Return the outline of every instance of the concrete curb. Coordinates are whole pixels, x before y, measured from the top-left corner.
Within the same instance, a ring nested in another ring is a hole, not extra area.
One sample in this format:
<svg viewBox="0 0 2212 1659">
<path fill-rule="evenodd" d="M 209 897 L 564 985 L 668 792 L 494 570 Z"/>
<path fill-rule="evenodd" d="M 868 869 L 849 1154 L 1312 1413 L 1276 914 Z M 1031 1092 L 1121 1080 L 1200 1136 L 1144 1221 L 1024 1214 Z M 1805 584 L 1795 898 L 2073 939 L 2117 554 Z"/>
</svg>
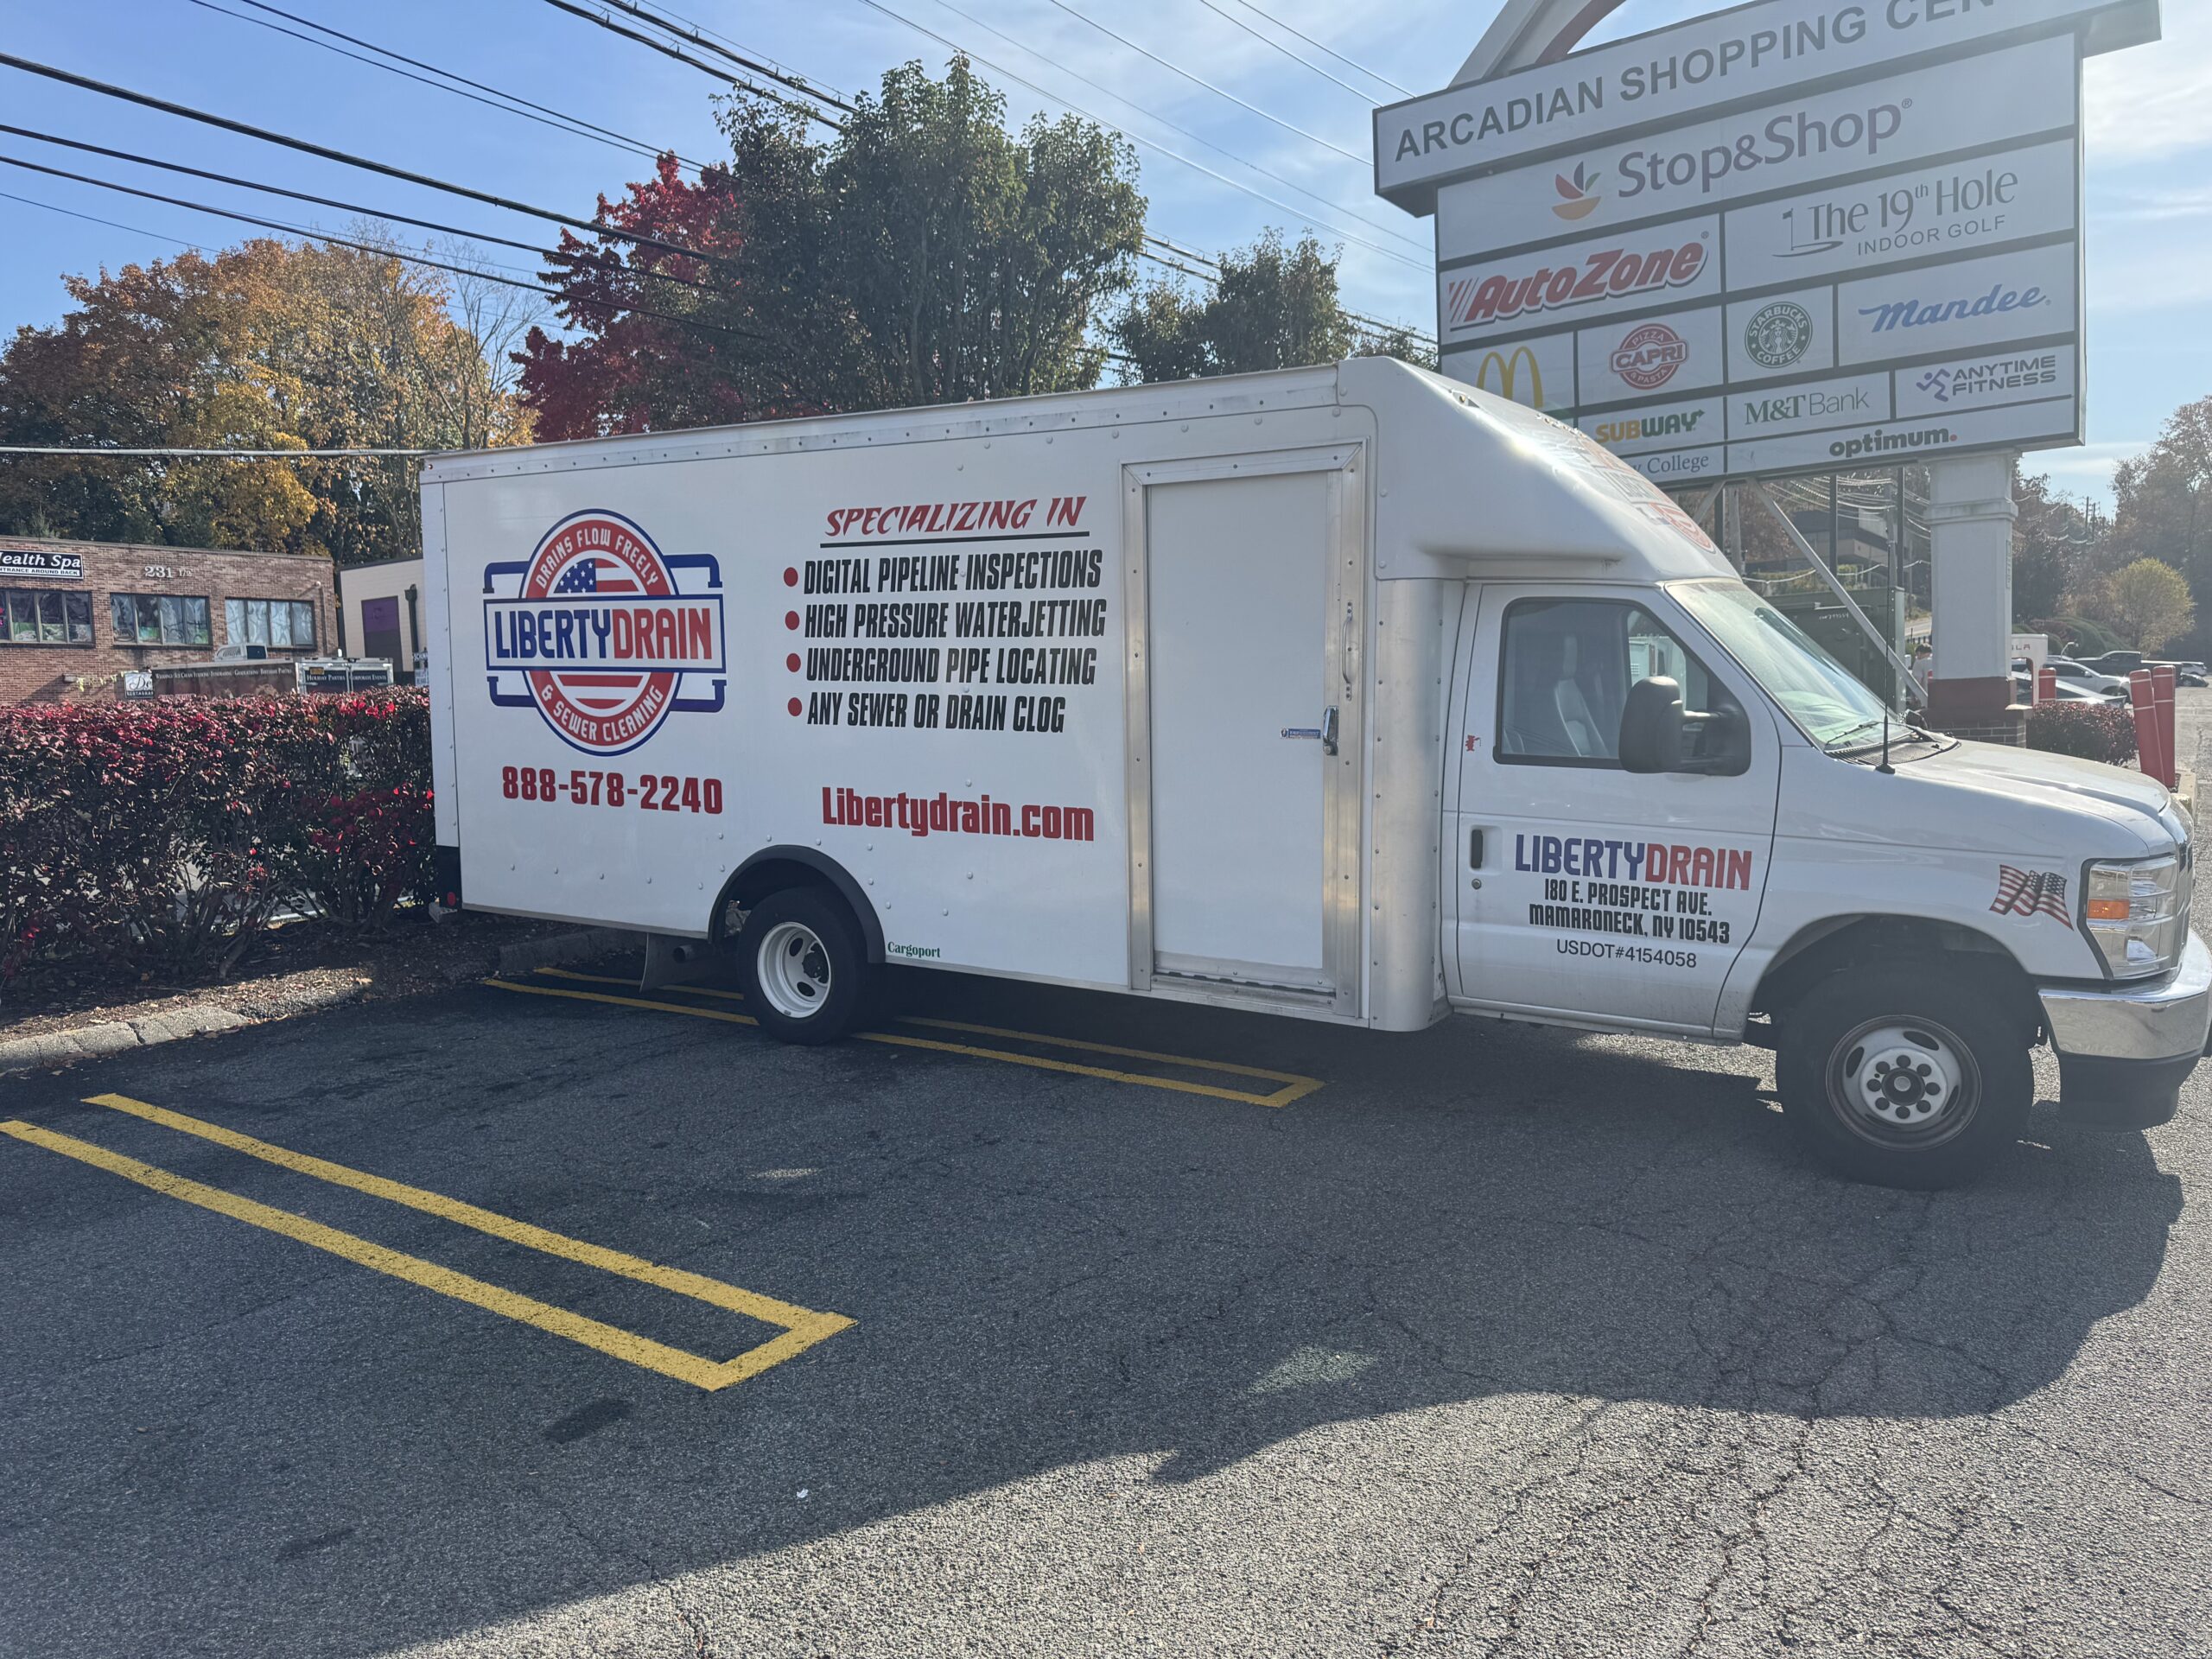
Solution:
<svg viewBox="0 0 2212 1659">
<path fill-rule="evenodd" d="M 350 1002 L 361 995 L 361 987 L 352 985 L 305 1000 L 294 1000 L 261 1014 L 249 1000 L 245 1012 L 208 1004 L 0 1042 L 0 1076 L 38 1069 L 50 1069 L 186 1038 L 322 1011 Z M 589 928 L 501 948 L 494 971 L 505 976 L 584 960 L 638 945 L 644 935 L 614 928 Z"/>
<path fill-rule="evenodd" d="M 0 1042 L 0 1074 L 65 1065 L 81 1060 L 255 1023 L 245 1015 L 213 1005 L 196 1005 L 130 1020 L 105 1022 L 77 1029 Z"/>
</svg>

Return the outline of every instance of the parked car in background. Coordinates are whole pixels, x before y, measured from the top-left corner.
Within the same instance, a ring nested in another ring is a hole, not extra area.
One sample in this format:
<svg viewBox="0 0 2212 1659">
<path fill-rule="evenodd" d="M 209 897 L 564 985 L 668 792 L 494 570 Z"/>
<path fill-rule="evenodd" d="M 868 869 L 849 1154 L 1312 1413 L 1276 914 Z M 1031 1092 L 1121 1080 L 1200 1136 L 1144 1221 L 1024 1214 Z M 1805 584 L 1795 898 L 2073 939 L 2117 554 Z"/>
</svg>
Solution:
<svg viewBox="0 0 2212 1659">
<path fill-rule="evenodd" d="M 2115 700 L 2108 695 L 2087 690 L 2062 679 L 2057 682 L 2055 701 L 2070 702 L 2087 702 L 2110 706 Z M 2012 677 L 2014 702 L 2024 703 L 2033 701 L 2031 677 L 2024 672 L 2016 672 Z"/>
<path fill-rule="evenodd" d="M 2096 656 L 2077 658 L 2082 664 L 2093 671 L 2115 677 L 2124 680 L 2127 675 L 2138 669 L 2145 666 L 2147 659 L 2144 652 L 2132 650 L 2113 650 Z"/>
<path fill-rule="evenodd" d="M 2128 695 L 2127 682 L 2122 677 L 2096 670 L 2072 658 L 2052 657 L 2046 663 L 2054 671 L 2062 685 L 2071 684 L 2082 690 L 2111 698 L 2126 698 Z"/>
</svg>

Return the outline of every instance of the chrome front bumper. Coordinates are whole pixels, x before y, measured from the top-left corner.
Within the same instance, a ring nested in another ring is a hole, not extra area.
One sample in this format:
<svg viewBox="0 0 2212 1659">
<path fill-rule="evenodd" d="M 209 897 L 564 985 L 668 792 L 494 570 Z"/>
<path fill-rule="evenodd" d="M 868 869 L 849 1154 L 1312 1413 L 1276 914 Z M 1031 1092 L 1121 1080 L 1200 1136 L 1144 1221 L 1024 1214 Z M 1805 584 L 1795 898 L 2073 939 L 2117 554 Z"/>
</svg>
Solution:
<svg viewBox="0 0 2212 1659">
<path fill-rule="evenodd" d="M 2039 995 L 2052 1042 L 2062 1058 L 2159 1064 L 2202 1056 L 2212 1029 L 2212 950 L 2192 931 L 2176 969 L 2161 978 L 2095 988 L 2042 988 Z"/>
</svg>

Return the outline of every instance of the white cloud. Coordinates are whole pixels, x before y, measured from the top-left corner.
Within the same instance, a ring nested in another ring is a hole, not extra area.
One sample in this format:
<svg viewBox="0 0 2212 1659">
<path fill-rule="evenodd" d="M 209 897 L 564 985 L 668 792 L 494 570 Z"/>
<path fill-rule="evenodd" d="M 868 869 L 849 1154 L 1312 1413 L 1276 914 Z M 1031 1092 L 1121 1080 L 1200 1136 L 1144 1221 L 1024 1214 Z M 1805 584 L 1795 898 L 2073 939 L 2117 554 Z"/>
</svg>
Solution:
<svg viewBox="0 0 2212 1659">
<path fill-rule="evenodd" d="M 2212 144 L 2212 10 L 2197 0 L 2178 0 L 2164 7 L 2164 40 L 2089 60 L 2084 69 L 2088 153 L 2095 162 L 2157 160 Z"/>
</svg>

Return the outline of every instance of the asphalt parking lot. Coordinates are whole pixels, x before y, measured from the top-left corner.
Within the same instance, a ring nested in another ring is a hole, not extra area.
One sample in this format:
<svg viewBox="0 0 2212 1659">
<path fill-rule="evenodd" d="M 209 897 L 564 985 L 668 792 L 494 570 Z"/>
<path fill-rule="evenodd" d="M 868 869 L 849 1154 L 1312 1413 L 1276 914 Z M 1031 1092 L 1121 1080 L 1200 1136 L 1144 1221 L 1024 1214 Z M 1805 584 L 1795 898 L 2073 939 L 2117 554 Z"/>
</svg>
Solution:
<svg viewBox="0 0 2212 1659">
<path fill-rule="evenodd" d="M 634 995 L 612 964 L 264 1027 L 0 1084 L 1 1651 L 11 1655 L 2201 1655 L 2212 1650 L 2212 1101 L 2201 1072 L 2176 1123 L 2144 1137 L 2075 1131 L 2048 1108 L 1989 1183 L 1932 1197 L 1840 1185 L 1803 1166 L 1783 1131 L 1766 1055 L 1465 1023 L 1396 1038 L 940 976 L 916 977 L 872 1039 L 819 1051 L 772 1046 L 716 986 Z"/>
</svg>

